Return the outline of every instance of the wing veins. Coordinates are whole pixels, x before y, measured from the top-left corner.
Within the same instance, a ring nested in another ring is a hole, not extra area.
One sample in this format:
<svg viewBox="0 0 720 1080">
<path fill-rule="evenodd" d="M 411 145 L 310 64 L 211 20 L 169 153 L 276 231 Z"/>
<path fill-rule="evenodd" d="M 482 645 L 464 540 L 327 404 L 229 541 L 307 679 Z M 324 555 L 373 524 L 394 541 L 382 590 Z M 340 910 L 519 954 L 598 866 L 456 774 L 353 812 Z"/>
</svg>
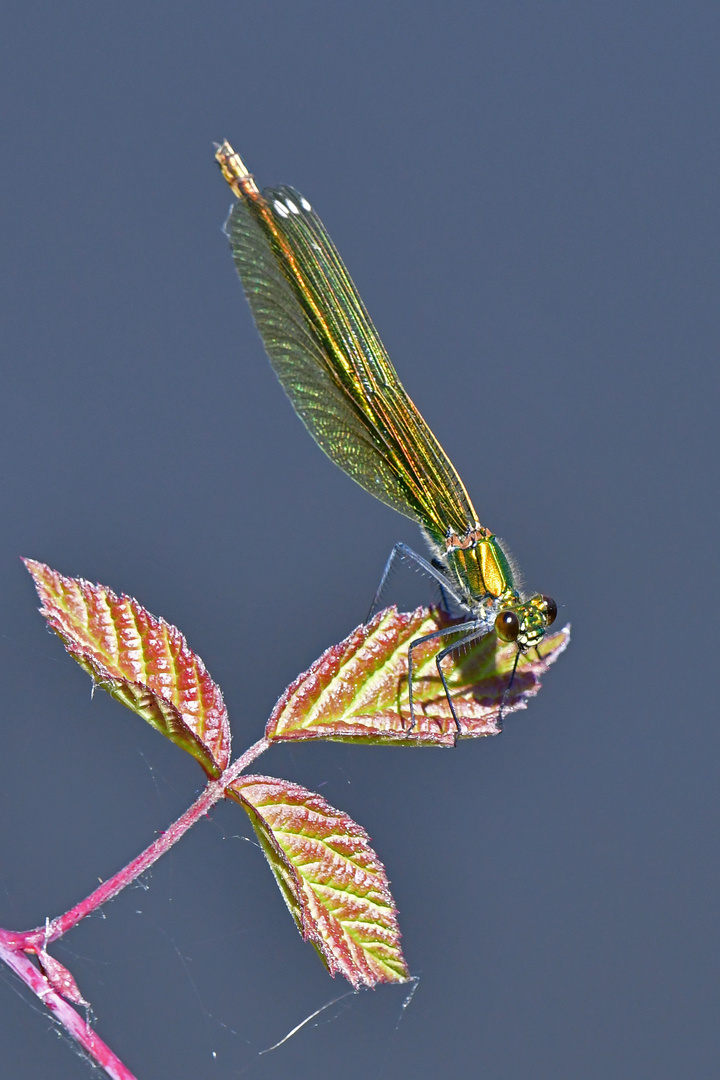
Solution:
<svg viewBox="0 0 720 1080">
<path fill-rule="evenodd" d="M 317 442 L 348 473 L 380 499 L 419 521 L 439 540 L 448 526 L 459 531 L 476 522 L 475 512 L 457 473 L 401 384 L 363 304 L 321 220 L 310 210 L 279 221 L 269 205 L 276 198 L 302 204 L 303 199 L 293 188 L 269 189 L 238 204 L 230 219 L 231 243 L 253 312 L 281 383 Z M 337 431 L 349 430 L 360 443 L 357 452 L 333 439 L 332 424 Z M 297 370 L 304 371 L 315 392 L 314 409 L 309 403 L 314 394 L 298 385 Z M 330 384 L 336 388 L 330 409 L 324 410 L 321 383 L 327 392 Z M 364 462 L 359 448 L 365 447 Z"/>
</svg>

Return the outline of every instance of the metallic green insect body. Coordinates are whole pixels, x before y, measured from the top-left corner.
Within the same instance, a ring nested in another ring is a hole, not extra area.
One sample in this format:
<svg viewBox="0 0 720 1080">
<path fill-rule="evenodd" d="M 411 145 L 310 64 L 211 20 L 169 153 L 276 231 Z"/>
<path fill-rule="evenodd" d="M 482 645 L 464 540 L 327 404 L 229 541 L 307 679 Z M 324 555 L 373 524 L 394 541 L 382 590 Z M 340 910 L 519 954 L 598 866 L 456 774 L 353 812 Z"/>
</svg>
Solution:
<svg viewBox="0 0 720 1080">
<path fill-rule="evenodd" d="M 450 632 L 464 635 L 437 655 L 438 670 L 448 691 L 441 665 L 445 655 L 494 629 L 504 641 L 516 641 L 520 652 L 536 645 L 558 613 L 554 601 L 539 594 L 523 600 L 516 586 L 511 564 L 497 537 L 481 524 L 462 481 L 438 441 L 403 388 L 373 324 L 328 233 L 306 199 L 290 186 L 259 190 L 239 156 L 226 141 L 215 154 L 224 176 L 238 200 L 226 224 L 234 260 L 256 323 L 272 365 L 297 414 L 325 453 L 368 492 L 420 525 L 434 554 L 432 564 L 403 545 L 397 545 L 392 554 L 412 558 L 437 580 L 467 617 Z M 448 701 L 459 732 L 460 727 L 448 692 Z M 412 650 L 411 646 L 410 687 L 412 712 Z"/>
</svg>

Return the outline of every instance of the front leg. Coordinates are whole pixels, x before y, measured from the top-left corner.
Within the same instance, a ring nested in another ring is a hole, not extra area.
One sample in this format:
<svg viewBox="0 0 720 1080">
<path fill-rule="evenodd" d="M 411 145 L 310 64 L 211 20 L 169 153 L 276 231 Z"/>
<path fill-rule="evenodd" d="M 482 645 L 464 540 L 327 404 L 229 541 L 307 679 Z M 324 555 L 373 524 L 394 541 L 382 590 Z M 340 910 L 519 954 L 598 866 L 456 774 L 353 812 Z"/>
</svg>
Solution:
<svg viewBox="0 0 720 1080">
<path fill-rule="evenodd" d="M 410 717 L 409 734 L 415 726 L 415 715 L 413 699 L 413 651 L 418 647 L 426 642 L 468 630 L 477 629 L 477 620 L 473 619 L 456 625 L 438 630 L 414 640 L 408 648 L 408 682 Z M 439 661 L 460 643 L 455 643 L 440 652 L 436 661 L 445 692 L 457 730 L 460 731 L 460 726 L 454 710 L 445 677 L 440 666 Z M 470 640 L 482 635 L 476 634 L 471 634 L 462 641 Z"/>
</svg>

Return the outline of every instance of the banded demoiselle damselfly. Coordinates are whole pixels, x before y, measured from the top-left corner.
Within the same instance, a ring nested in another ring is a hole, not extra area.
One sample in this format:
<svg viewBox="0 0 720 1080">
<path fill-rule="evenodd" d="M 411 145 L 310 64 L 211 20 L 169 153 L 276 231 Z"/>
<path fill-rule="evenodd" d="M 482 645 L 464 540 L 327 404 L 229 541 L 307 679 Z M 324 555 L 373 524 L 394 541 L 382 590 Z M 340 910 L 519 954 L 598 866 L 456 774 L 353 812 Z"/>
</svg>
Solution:
<svg viewBox="0 0 720 1080">
<path fill-rule="evenodd" d="M 335 463 L 370 493 L 420 525 L 433 555 L 430 562 L 402 543 L 394 546 L 375 598 L 380 595 L 394 558 L 407 557 L 432 576 L 464 615 L 462 621 L 412 642 L 408 656 L 411 729 L 415 721 L 412 686 L 414 649 L 430 639 L 451 635 L 457 639 L 437 653 L 436 664 L 458 732 L 460 727 L 441 663 L 446 656 L 494 630 L 501 641 L 517 643 L 516 665 L 521 653 L 537 645 L 558 614 L 554 599 L 542 594 L 523 596 L 517 585 L 518 574 L 497 536 L 482 525 L 459 475 L 402 385 L 360 297 L 328 233 L 306 198 L 289 185 L 260 190 L 238 154 L 226 141 L 217 149 L 216 160 L 237 199 L 226 226 L 233 257 L 258 329 L 273 368 L 295 410 L 319 446 Z"/>
</svg>

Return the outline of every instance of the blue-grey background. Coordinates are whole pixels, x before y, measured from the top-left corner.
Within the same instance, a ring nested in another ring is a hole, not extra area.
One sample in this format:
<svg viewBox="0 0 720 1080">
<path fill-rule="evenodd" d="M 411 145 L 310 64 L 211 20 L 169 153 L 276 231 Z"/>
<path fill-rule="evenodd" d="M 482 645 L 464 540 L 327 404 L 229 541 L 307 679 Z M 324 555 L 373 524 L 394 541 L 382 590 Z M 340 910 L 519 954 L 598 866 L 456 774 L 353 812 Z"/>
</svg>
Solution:
<svg viewBox="0 0 720 1080">
<path fill-rule="evenodd" d="M 263 183 L 290 182 L 306 194 L 332 231 L 407 387 L 463 475 L 484 522 L 508 539 L 531 587 L 558 597 L 575 639 L 528 711 L 509 718 L 503 736 L 445 752 L 317 746 L 270 752 L 259 767 L 317 788 L 367 827 L 393 881 L 410 967 L 422 980 L 406 1011 L 402 987 L 350 996 L 275 1052 L 258 1057 L 306 1015 L 343 992 L 299 938 L 239 809 L 220 807 L 144 879 L 55 948 L 94 1005 L 98 1030 L 143 1080 L 305 1077 L 384 1078 L 709 1080 L 718 1076 L 718 857 L 717 560 L 718 398 L 719 7 L 714 2 L 396 2 L 11 3 L 0 17 L 2 472 L 1 554 L 0 925 L 25 928 L 65 909 L 136 854 L 192 800 L 203 777 L 192 761 L 91 685 L 44 628 L 21 553 L 130 593 L 180 627 L 226 692 L 238 752 L 255 739 L 285 683 L 362 620 L 393 541 L 421 542 L 414 526 L 374 501 L 322 456 L 293 415 L 263 356 L 220 229 L 232 198 L 214 166 L 212 140 L 229 137 Z M 89 1071 L 9 976 L 0 985 L 0 1070 L 11 1080 L 75 1080 Z"/>
</svg>

